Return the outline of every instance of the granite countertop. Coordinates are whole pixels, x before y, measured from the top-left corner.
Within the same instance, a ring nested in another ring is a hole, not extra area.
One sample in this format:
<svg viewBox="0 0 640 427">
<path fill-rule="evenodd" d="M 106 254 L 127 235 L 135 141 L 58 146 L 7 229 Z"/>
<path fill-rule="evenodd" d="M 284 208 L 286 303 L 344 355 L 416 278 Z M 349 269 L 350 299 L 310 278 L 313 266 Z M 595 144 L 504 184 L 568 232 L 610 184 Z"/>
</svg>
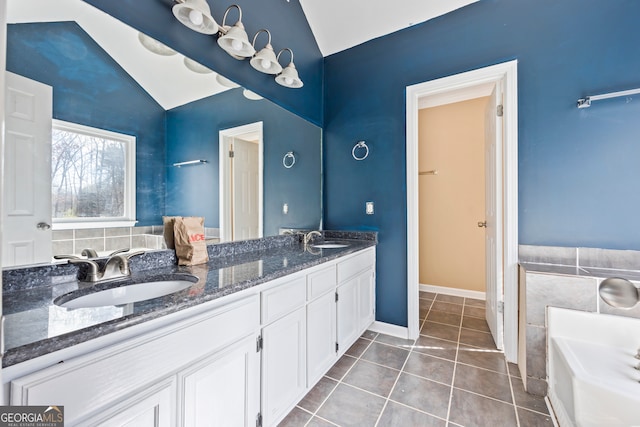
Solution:
<svg viewBox="0 0 640 427">
<path fill-rule="evenodd" d="M 3 292 L 3 301 L 5 352 L 3 359 L 3 368 L 138 324 L 236 293 L 275 279 L 376 245 L 376 239 L 363 240 L 348 240 L 349 246 L 342 248 L 305 250 L 301 243 L 297 243 L 237 253 L 225 254 L 223 249 L 212 258 L 210 249 L 210 259 L 209 263 L 187 267 L 172 264 L 136 271 L 136 264 L 132 262 L 132 277 L 126 280 L 99 284 L 97 288 L 78 282 L 73 275 L 60 276 L 55 280 L 42 273 L 38 285 L 24 288 L 8 285 Z M 193 275 L 197 281 L 191 286 L 178 292 L 149 300 L 118 306 L 70 309 L 62 308 L 54 303 L 54 299 L 72 292 L 82 294 L 101 289 L 154 280 L 175 279 L 185 275 Z"/>
</svg>

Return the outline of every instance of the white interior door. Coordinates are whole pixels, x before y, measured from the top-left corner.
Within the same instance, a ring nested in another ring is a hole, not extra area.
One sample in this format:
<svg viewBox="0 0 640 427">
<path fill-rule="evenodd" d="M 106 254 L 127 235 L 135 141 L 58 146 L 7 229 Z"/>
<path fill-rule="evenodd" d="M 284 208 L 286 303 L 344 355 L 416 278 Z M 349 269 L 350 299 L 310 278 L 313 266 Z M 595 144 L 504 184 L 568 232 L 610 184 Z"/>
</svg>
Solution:
<svg viewBox="0 0 640 427">
<path fill-rule="evenodd" d="M 232 180 L 232 203 L 233 209 L 232 218 L 233 240 L 259 238 L 259 226 L 258 222 L 259 214 L 258 207 L 259 203 L 258 190 L 258 144 L 240 139 L 235 138 L 233 143 Z"/>
<path fill-rule="evenodd" d="M 486 264 L 486 319 L 494 340 L 498 349 L 503 349 L 503 279 L 502 256 L 502 122 L 502 112 L 498 113 L 498 105 L 502 105 L 502 97 L 501 82 L 497 82 L 495 87 L 487 104 L 485 112 L 485 171 L 486 175 L 485 184 L 485 217 L 486 225 L 485 232 Z"/>
<path fill-rule="evenodd" d="M 3 231 L 2 266 L 7 266 L 46 262 L 50 262 L 52 257 L 51 226 L 51 146 L 52 102 L 52 87 L 43 84 L 7 71 L 5 85 L 5 134 L 3 212 Z"/>
</svg>

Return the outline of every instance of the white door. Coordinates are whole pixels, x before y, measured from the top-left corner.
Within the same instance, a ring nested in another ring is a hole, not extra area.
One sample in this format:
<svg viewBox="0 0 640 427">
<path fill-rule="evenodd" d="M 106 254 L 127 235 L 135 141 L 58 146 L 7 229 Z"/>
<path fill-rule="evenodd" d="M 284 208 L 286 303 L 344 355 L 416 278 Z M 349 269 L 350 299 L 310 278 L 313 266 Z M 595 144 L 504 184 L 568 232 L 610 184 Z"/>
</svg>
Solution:
<svg viewBox="0 0 640 427">
<path fill-rule="evenodd" d="M 503 279 L 502 256 L 502 125 L 502 112 L 498 113 L 498 105 L 502 105 L 502 95 L 501 82 L 498 81 L 487 104 L 485 112 L 485 169 L 486 173 L 485 186 L 485 222 L 486 286 L 486 319 L 494 340 L 498 349 L 503 349 Z"/>
<path fill-rule="evenodd" d="M 52 254 L 51 237 L 51 134 L 52 112 L 52 87 L 43 84 L 7 71 L 5 86 L 5 116 L 4 193 L 2 267 L 51 261 Z"/>
<path fill-rule="evenodd" d="M 258 144 L 240 139 L 236 138 L 233 143 L 232 180 L 232 201 L 233 211 L 232 216 L 233 240 L 250 239 L 259 237 L 259 227 L 258 220 L 259 216 L 258 205 L 259 201 L 258 192 Z"/>
</svg>

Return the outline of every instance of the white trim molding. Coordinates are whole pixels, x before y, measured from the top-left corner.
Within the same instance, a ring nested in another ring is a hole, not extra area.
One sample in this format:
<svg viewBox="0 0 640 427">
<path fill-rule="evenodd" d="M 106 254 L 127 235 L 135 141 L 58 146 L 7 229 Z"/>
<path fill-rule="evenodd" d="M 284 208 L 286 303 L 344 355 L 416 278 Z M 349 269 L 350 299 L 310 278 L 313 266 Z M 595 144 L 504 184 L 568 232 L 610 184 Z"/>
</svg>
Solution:
<svg viewBox="0 0 640 427">
<path fill-rule="evenodd" d="M 503 158 L 504 178 L 503 182 L 504 230 L 503 250 L 504 280 L 504 340 L 505 354 L 508 361 L 516 363 L 518 342 L 518 219 L 518 114 L 517 78 L 517 60 L 490 66 L 406 87 L 406 154 L 407 210 L 407 243 L 408 331 L 410 339 L 419 335 L 419 292 L 418 224 L 418 110 L 425 102 L 425 97 L 437 97 L 446 101 L 446 94 L 453 94 L 456 100 L 462 100 L 461 94 L 468 89 L 470 94 L 468 99 L 472 99 L 477 93 L 485 90 L 487 84 L 491 85 L 501 81 L 503 85 L 504 129 L 504 145 Z"/>
<path fill-rule="evenodd" d="M 374 321 L 368 329 L 374 332 L 381 333 L 392 336 L 404 339 L 409 339 L 408 328 L 396 325 L 378 321 Z"/>
<path fill-rule="evenodd" d="M 421 291 L 430 292 L 447 295 L 453 296 L 457 296 L 467 298 L 471 298 L 481 300 L 486 300 L 486 293 L 484 292 L 469 290 L 446 287 L 426 284 L 419 284 L 419 290 Z"/>
</svg>

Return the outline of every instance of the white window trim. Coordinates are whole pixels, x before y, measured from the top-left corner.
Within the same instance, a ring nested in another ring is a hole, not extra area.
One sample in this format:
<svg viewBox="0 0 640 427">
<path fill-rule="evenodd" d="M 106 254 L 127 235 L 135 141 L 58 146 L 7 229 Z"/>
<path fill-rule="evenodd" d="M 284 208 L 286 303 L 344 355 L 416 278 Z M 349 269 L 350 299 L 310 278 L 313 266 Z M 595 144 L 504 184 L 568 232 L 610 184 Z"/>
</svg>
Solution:
<svg viewBox="0 0 640 427">
<path fill-rule="evenodd" d="M 77 133 L 93 135 L 116 141 L 124 142 L 126 147 L 125 172 L 125 209 L 123 217 L 112 218 L 106 217 L 81 219 L 77 218 L 70 219 L 52 218 L 52 229 L 57 230 L 95 228 L 130 227 L 135 226 L 136 220 L 136 137 L 134 136 L 82 125 L 55 119 L 52 122 L 52 128 Z"/>
</svg>

